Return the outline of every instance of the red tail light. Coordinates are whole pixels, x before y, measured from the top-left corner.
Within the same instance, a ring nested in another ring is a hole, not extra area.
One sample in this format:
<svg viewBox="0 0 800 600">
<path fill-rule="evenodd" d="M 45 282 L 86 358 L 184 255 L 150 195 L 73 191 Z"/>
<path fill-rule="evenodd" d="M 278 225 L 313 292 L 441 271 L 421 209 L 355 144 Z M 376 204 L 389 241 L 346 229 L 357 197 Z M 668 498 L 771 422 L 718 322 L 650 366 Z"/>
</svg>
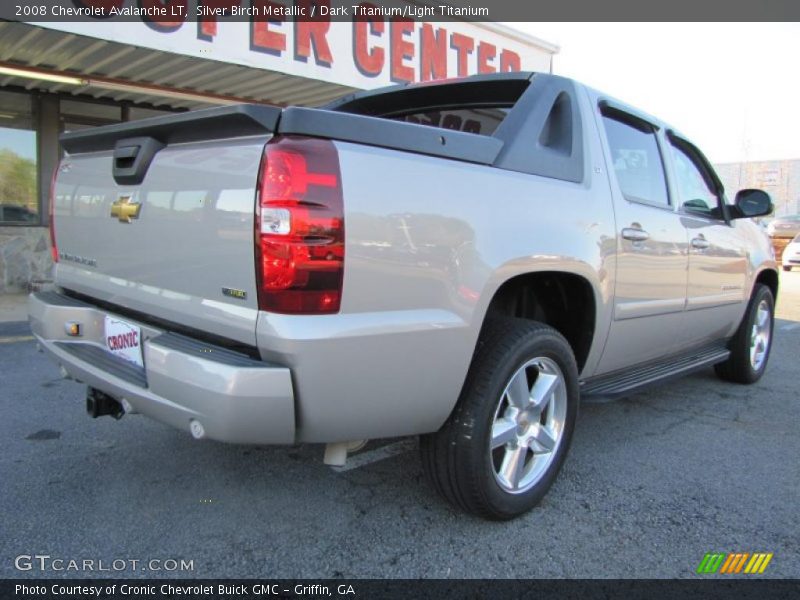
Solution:
<svg viewBox="0 0 800 600">
<path fill-rule="evenodd" d="M 56 236 L 54 218 L 54 214 L 56 179 L 60 166 L 59 162 L 54 170 L 52 175 L 49 196 L 48 219 L 49 230 L 51 246 L 51 255 L 54 263 L 58 263 L 58 251 L 56 241 Z"/>
<path fill-rule="evenodd" d="M 338 155 L 333 142 L 314 138 L 275 137 L 266 145 L 261 165 L 256 220 L 256 258 L 259 308 L 265 311 L 294 314 L 322 314 L 338 312 L 340 307 L 344 266 L 344 214 Z"/>
</svg>

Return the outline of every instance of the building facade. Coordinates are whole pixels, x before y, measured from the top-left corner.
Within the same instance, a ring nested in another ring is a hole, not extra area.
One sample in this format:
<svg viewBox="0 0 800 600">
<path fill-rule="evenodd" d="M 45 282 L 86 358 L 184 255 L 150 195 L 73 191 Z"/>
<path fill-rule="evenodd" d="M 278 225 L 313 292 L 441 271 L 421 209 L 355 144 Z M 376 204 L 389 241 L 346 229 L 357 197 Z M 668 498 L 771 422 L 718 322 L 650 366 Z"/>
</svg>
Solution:
<svg viewBox="0 0 800 600">
<path fill-rule="evenodd" d="M 354 90 L 499 71 L 524 70 L 551 72 L 556 46 L 499 24 L 465 21 L 431 23 L 375 17 L 353 22 L 316 21 L 307 23 L 213 19 L 157 23 L 145 19 L 130 21 L 0 22 L 0 293 L 20 293 L 51 279 L 52 265 L 49 248 L 48 217 L 51 179 L 62 153 L 57 139 L 62 132 L 199 108 L 244 102 L 283 105 L 318 106 Z"/>
<path fill-rule="evenodd" d="M 739 189 L 752 188 L 762 189 L 770 194 L 775 206 L 775 216 L 782 216 L 792 214 L 800 214 L 800 159 L 775 161 L 760 161 L 717 164 L 715 168 L 725 188 L 728 195 L 732 197 Z"/>
</svg>

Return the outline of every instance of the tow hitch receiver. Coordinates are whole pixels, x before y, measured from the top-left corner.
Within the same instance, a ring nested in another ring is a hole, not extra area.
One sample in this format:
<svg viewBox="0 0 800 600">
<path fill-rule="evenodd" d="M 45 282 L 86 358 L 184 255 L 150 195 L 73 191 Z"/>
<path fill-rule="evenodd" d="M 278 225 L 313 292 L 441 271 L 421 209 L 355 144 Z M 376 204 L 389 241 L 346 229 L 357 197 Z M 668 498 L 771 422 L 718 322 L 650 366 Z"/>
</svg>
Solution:
<svg viewBox="0 0 800 600">
<path fill-rule="evenodd" d="M 121 403 L 112 397 L 92 387 L 88 387 L 86 399 L 86 407 L 88 415 L 94 418 L 109 415 L 118 420 L 124 416 L 125 411 Z"/>
</svg>

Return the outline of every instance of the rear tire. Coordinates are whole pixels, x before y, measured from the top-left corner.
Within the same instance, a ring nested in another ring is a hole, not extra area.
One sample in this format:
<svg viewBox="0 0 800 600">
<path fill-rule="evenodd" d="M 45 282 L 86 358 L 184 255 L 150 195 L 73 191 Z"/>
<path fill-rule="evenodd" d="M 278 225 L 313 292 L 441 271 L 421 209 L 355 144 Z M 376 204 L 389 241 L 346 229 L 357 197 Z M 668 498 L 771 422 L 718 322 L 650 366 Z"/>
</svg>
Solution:
<svg viewBox="0 0 800 600">
<path fill-rule="evenodd" d="M 453 413 L 438 432 L 422 436 L 420 445 L 423 469 L 438 493 L 455 507 L 484 518 L 506 520 L 523 514 L 539 503 L 554 481 L 564 461 L 572 438 L 579 402 L 578 369 L 570 346 L 560 333 L 547 325 L 522 319 L 492 318 L 485 323 L 465 384 Z"/>
<path fill-rule="evenodd" d="M 790 272 L 792 270 L 792 266 L 783 266 L 783 271 L 788 272 Z"/>
<path fill-rule="evenodd" d="M 729 346 L 731 353 L 727 361 L 715 365 L 715 371 L 721 379 L 737 383 L 750 384 L 757 382 L 762 376 L 766 368 L 772 344 L 774 321 L 774 298 L 769 287 L 762 284 L 756 284 L 741 324 Z"/>
</svg>

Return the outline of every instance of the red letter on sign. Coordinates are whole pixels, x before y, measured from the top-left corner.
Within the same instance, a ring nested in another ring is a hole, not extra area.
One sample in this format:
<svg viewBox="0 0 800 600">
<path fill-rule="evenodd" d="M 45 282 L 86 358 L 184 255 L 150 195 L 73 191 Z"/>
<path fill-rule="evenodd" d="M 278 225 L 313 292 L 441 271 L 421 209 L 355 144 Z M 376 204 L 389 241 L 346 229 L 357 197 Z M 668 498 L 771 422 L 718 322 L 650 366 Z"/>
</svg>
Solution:
<svg viewBox="0 0 800 600">
<path fill-rule="evenodd" d="M 496 55 L 496 47 L 490 43 L 480 42 L 478 46 L 478 73 L 491 73 L 496 72 L 496 67 L 488 62 L 491 60 L 492 62 Z"/>
<path fill-rule="evenodd" d="M 282 15 L 269 17 L 270 9 L 283 8 L 282 4 L 275 3 L 268 0 L 253 0 L 253 8 L 257 7 L 259 16 L 252 17 L 251 28 L 251 49 L 257 51 L 263 52 L 281 57 L 282 52 L 286 50 L 286 43 L 285 34 L 269 30 L 270 23 L 283 22 L 286 18 Z"/>
<path fill-rule="evenodd" d="M 521 62 L 518 54 L 509 50 L 502 50 L 500 58 L 500 72 L 521 71 Z"/>
<path fill-rule="evenodd" d="M 434 32 L 433 28 L 430 24 L 426 23 L 422 25 L 420 36 L 420 81 L 427 81 L 447 78 L 447 31 L 443 28 L 439 28 Z"/>
<path fill-rule="evenodd" d="M 166 16 L 142 16 L 143 21 L 154 30 L 166 33 L 173 32 L 179 29 L 188 16 L 187 0 L 139 0 L 139 6 L 147 11 L 166 9 Z"/>
<path fill-rule="evenodd" d="M 470 37 L 457 33 L 453 33 L 451 37 L 451 47 L 457 51 L 457 71 L 458 77 L 466 77 L 468 74 L 468 55 L 472 53 L 474 48 L 474 40 Z"/>
<path fill-rule="evenodd" d="M 391 52 L 391 70 L 390 74 L 391 80 L 398 83 L 414 81 L 414 68 L 403 64 L 403 59 L 413 59 L 414 47 L 412 43 L 408 42 L 405 38 L 406 34 L 411 34 L 414 30 L 414 23 L 412 20 L 403 18 L 393 18 L 390 24 Z"/>
<path fill-rule="evenodd" d="M 316 9 L 314 20 L 295 19 L 295 59 L 306 63 L 311 53 L 312 42 L 315 53 L 315 62 L 329 68 L 334 60 L 327 40 L 327 34 L 330 28 L 330 17 L 321 15 L 319 9 Z M 297 5 L 305 9 L 304 13 L 310 15 L 312 3 L 330 8 L 330 0 L 298 0 Z"/>
<path fill-rule="evenodd" d="M 385 52 L 383 48 L 377 47 L 369 50 L 368 39 L 369 34 L 380 36 L 384 33 L 385 25 L 383 19 L 367 17 L 363 20 L 353 20 L 353 29 L 354 58 L 356 66 L 363 75 L 374 78 L 380 74 L 384 66 Z M 375 4 L 363 3 L 359 6 L 370 8 L 375 8 Z"/>
<path fill-rule="evenodd" d="M 197 38 L 207 41 L 212 41 L 217 33 L 217 17 L 211 15 L 198 17 L 198 29 Z M 224 16 L 230 15 L 230 11 L 234 8 L 240 6 L 242 0 L 198 0 L 198 7 L 203 6 L 207 6 L 216 9 L 221 9 L 225 11 Z"/>
</svg>

